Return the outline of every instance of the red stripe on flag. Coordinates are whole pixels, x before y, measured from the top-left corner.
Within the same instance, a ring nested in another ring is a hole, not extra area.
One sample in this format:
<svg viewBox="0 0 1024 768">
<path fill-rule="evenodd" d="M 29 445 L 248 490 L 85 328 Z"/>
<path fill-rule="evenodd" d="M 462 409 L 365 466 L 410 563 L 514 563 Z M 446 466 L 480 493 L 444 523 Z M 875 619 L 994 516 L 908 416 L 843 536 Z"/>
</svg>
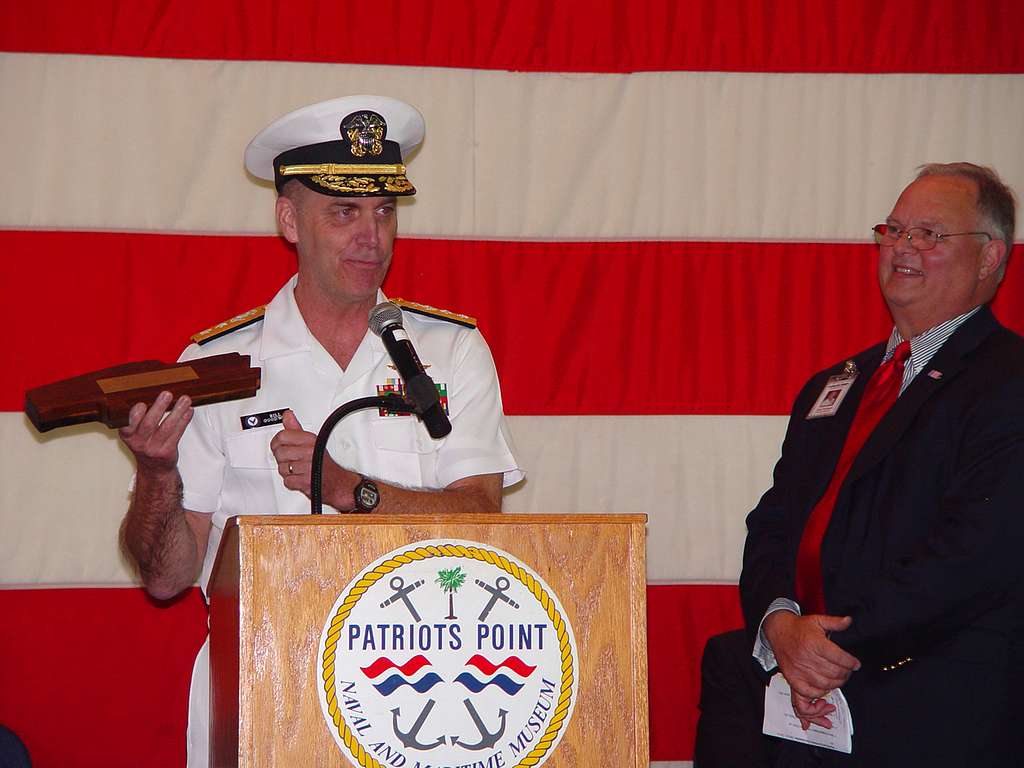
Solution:
<svg viewBox="0 0 1024 768">
<path fill-rule="evenodd" d="M 662 585 L 647 587 L 648 613 L 648 628 L 650 753 L 652 760 L 692 760 L 695 740 L 700 684 L 700 663 L 705 643 L 711 635 L 743 627 L 743 621 L 737 586 L 720 585 Z"/>
<path fill-rule="evenodd" d="M 1016 0 L 977 0 L 973 2 L 910 0 L 872 0 L 844 3 L 809 0 L 729 0 L 682 3 L 672 0 L 651 0 L 645 3 L 527 0 L 493 3 L 454 0 L 375 4 L 371 7 L 319 0 L 209 0 L 201 5 L 160 0 L 50 0 L 44 3 L 6 3 L 0 11 L 0 50 L 210 59 L 309 61 L 541 71 L 608 72 L 689 70 L 712 71 L 1006 73 L 1024 71 L 1024 6 Z"/>
<path fill-rule="evenodd" d="M 177 768 L 184 765 L 188 691 L 194 657 L 206 635 L 206 607 L 197 589 L 176 600 L 158 604 L 147 598 L 141 589 L 43 589 L 39 590 L 0 590 L 0 613 L 5 619 L 0 641 L 0 722 L 15 731 L 28 747 L 34 766 L 129 768 Z"/>
<path fill-rule="evenodd" d="M 885 338 L 891 326 L 876 287 L 873 245 L 843 244 L 648 242 L 534 243 L 405 239 L 399 242 L 385 292 L 478 317 L 498 364 L 506 410 L 510 415 L 787 414 L 793 397 L 810 373 Z M 12 366 L 0 383 L 0 410 L 21 410 L 25 388 L 138 358 L 174 360 L 194 332 L 269 300 L 293 270 L 294 256 L 279 238 L 0 231 L 0 249 L 5 255 L 0 274 L 5 285 L 20 286 L 0 308 L 0 325 L 16 331 L 7 343 Z M 995 310 L 1010 327 L 1024 330 L 1024 274 L 1014 258 Z"/>
<path fill-rule="evenodd" d="M 184 763 L 187 696 L 193 658 L 206 633 L 206 609 L 196 589 L 170 604 L 155 604 L 139 589 L 45 589 L 37 590 L 0 590 L 0 609 L 5 629 L 0 635 L 0 721 L 19 734 L 30 750 L 34 765 L 85 768 L 177 767 Z M 647 587 L 651 756 L 653 760 L 692 760 L 700 677 L 700 659 L 705 640 L 712 634 L 741 626 L 742 621 L 736 586 L 685 585 Z"/>
</svg>

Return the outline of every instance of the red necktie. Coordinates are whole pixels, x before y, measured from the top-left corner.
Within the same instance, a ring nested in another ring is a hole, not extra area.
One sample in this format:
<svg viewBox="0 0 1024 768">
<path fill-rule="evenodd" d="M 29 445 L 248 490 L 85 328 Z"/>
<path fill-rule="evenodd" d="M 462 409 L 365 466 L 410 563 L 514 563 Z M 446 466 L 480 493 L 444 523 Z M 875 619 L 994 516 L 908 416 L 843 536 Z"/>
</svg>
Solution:
<svg viewBox="0 0 1024 768">
<path fill-rule="evenodd" d="M 804 614 L 823 613 L 825 609 L 821 571 L 821 545 L 831 517 L 839 491 L 855 458 L 883 416 L 897 399 L 902 381 L 905 363 L 910 354 L 910 342 L 904 341 L 895 348 L 892 358 L 878 368 L 868 383 L 848 433 L 838 462 L 827 489 L 812 511 L 806 523 L 799 546 L 796 568 L 796 581 L 797 599 Z"/>
</svg>

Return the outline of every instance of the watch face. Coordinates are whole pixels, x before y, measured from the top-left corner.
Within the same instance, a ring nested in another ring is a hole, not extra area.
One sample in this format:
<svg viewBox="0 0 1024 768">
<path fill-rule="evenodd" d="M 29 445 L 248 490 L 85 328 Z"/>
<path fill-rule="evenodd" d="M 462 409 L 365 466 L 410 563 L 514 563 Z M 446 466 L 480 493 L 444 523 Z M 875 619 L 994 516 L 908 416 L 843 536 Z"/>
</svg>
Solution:
<svg viewBox="0 0 1024 768">
<path fill-rule="evenodd" d="M 357 508 L 361 510 L 368 511 L 372 510 L 378 505 L 380 498 L 379 492 L 375 484 L 368 480 L 364 479 L 356 486 L 355 493 L 355 503 Z"/>
</svg>

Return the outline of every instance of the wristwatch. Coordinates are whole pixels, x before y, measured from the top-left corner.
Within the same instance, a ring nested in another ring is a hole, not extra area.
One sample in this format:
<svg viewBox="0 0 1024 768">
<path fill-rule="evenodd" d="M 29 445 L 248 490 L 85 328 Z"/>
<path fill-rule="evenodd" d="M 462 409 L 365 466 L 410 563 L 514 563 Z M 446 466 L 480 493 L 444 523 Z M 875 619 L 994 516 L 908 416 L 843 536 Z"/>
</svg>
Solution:
<svg viewBox="0 0 1024 768">
<path fill-rule="evenodd" d="M 377 507 L 380 501 L 380 493 L 378 488 L 374 482 L 365 477 L 361 477 L 354 489 L 354 512 L 371 512 Z"/>
</svg>

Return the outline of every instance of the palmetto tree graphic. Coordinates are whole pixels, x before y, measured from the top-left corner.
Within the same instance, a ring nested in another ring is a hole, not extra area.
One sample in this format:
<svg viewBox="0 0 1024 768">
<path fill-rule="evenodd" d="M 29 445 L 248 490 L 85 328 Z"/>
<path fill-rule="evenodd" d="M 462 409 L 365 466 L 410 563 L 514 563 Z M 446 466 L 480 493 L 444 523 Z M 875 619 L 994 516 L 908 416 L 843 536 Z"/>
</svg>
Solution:
<svg viewBox="0 0 1024 768">
<path fill-rule="evenodd" d="M 445 619 L 452 620 L 458 619 L 454 614 L 453 595 L 464 584 L 467 576 L 466 572 L 462 570 L 461 565 L 451 569 L 443 569 L 438 572 L 436 581 L 449 596 L 449 614 Z"/>
</svg>

